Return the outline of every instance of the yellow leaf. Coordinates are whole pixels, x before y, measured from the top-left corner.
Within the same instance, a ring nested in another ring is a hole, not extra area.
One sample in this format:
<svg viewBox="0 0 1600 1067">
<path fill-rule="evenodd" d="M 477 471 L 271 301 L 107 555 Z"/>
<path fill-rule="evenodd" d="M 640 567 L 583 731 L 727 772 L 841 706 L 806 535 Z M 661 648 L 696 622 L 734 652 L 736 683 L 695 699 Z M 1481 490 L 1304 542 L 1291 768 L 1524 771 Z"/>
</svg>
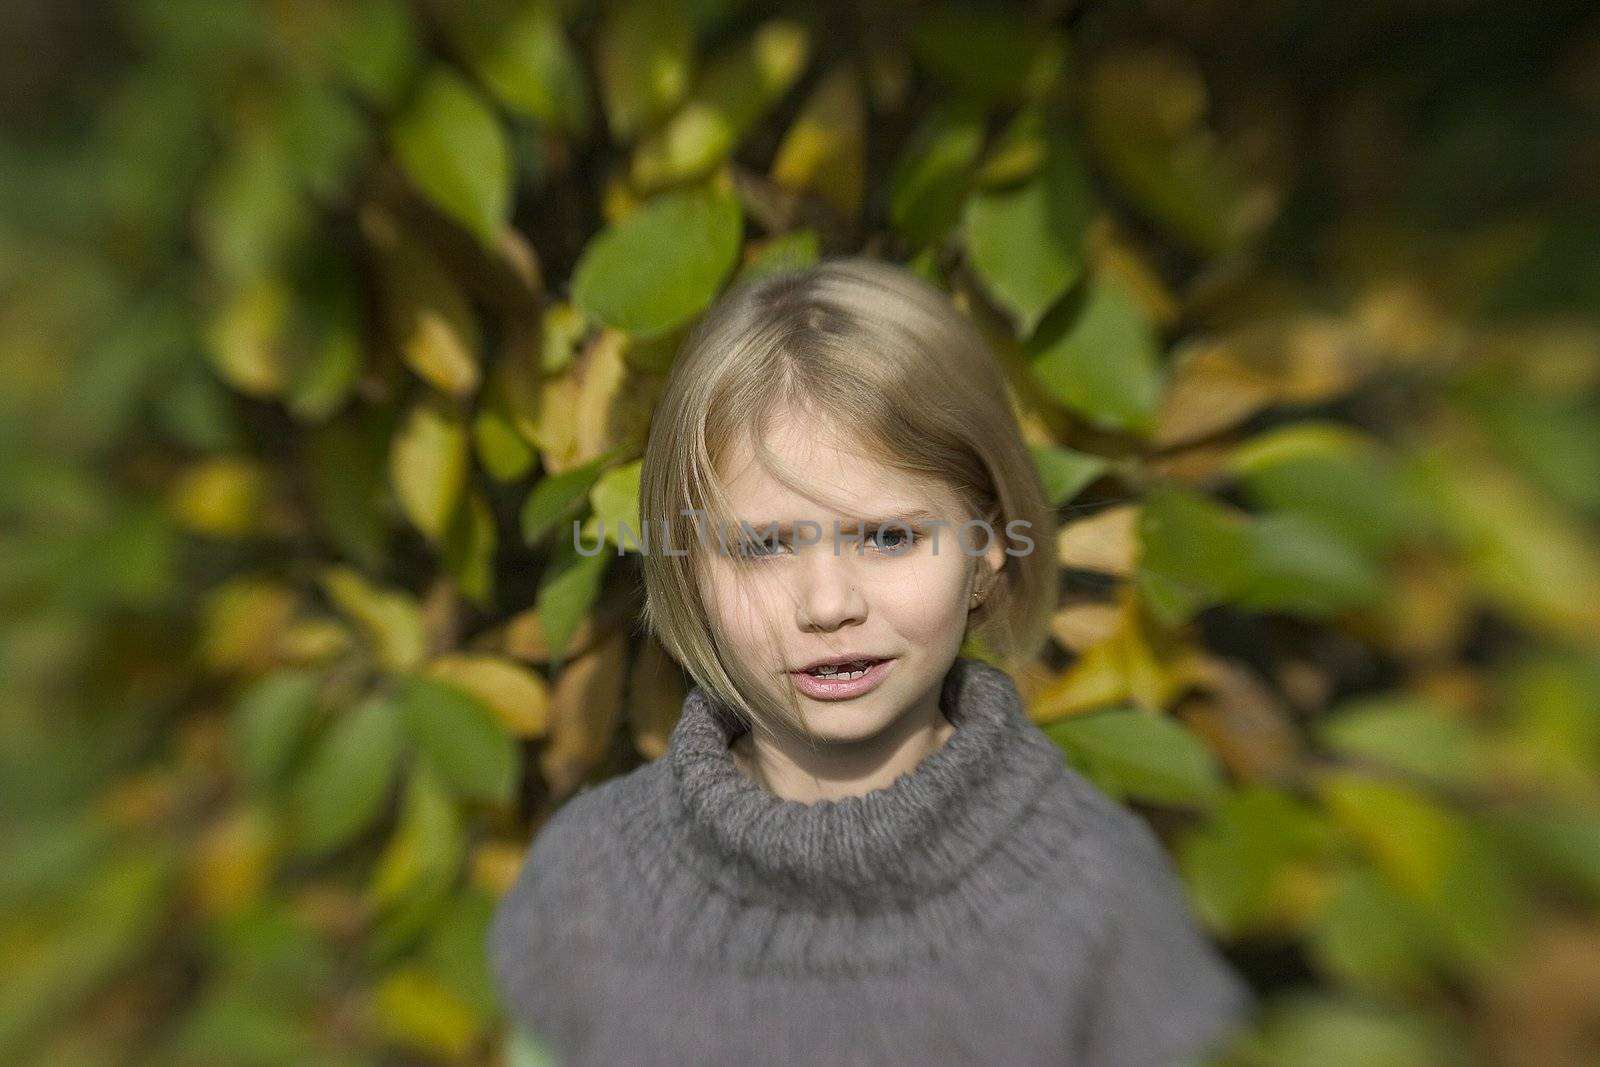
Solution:
<svg viewBox="0 0 1600 1067">
<path fill-rule="evenodd" d="M 202 610 L 198 645 L 200 660 L 211 669 L 259 673 L 272 664 L 278 640 L 299 607 L 300 595 L 290 587 L 265 578 L 242 576 L 228 580 L 210 593 Z"/>
<path fill-rule="evenodd" d="M 568 662 L 556 680 L 550 706 L 549 742 L 540 754 L 541 772 L 556 797 L 568 796 L 607 753 L 615 736 L 622 709 L 627 633 L 620 627 L 589 652 Z"/>
<path fill-rule="evenodd" d="M 1409 786 L 1364 777 L 1351 773 L 1330 775 L 1319 784 L 1326 807 L 1337 823 L 1374 858 L 1396 886 L 1428 906 L 1449 907 L 1450 901 L 1441 895 L 1447 874 L 1464 849 L 1463 829 L 1455 817 L 1437 803 Z"/>
<path fill-rule="evenodd" d="M 462 501 L 448 531 L 445 545 L 444 565 L 463 597 L 482 607 L 488 607 L 493 595 L 493 564 L 497 538 L 497 531 L 491 509 L 481 493 L 470 489 Z"/>
<path fill-rule="evenodd" d="M 536 607 L 531 607 L 514 615 L 506 624 L 502 645 L 505 654 L 523 662 L 534 663 L 547 663 L 551 659 L 550 648 L 543 624 Z M 565 653 L 568 657 L 581 654 L 593 644 L 599 634 L 595 617 L 591 614 L 583 618 L 567 643 Z M 590 543 L 586 535 L 586 543 Z"/>
<path fill-rule="evenodd" d="M 298 620 L 284 631 L 277 644 L 277 652 L 285 662 L 303 665 L 315 665 L 325 663 L 349 648 L 352 636 L 345 625 L 332 618 L 319 617 Z"/>
<path fill-rule="evenodd" d="M 404 234 L 397 226 L 385 225 L 373 209 L 362 215 L 367 235 L 376 248 L 385 322 L 405 363 L 426 382 L 448 395 L 463 397 L 473 395 L 480 381 L 478 325 L 465 295 L 435 256 L 420 242 Z"/>
<path fill-rule="evenodd" d="M 426 674 L 467 690 L 498 715 L 511 733 L 523 737 L 542 737 L 547 730 L 550 698 L 548 686 L 541 676 L 510 660 L 489 654 L 452 653 L 432 660 L 425 669 Z"/>
<path fill-rule="evenodd" d="M 628 431 L 616 416 L 626 400 L 624 386 L 629 377 L 624 355 L 627 345 L 626 336 L 619 331 L 607 329 L 597 334 L 583 357 L 581 372 L 581 384 L 575 418 L 579 462 L 586 462 L 612 450 Z"/>
<path fill-rule="evenodd" d="M 580 374 L 574 363 L 559 374 L 547 376 L 540 385 L 539 413 L 534 441 L 539 451 L 542 465 L 547 474 L 560 474 L 586 462 L 580 455 L 576 415 L 581 388 Z"/>
<path fill-rule="evenodd" d="M 464 1057 L 472 1050 L 483 1024 L 480 1013 L 438 977 L 416 965 L 406 964 L 390 972 L 381 979 L 374 994 L 374 1005 L 378 1022 L 391 1037 L 421 1051 L 453 1059 Z"/>
<path fill-rule="evenodd" d="M 1137 527 L 1140 509 L 1132 504 L 1114 506 L 1091 517 L 1064 525 L 1057 537 L 1058 560 L 1065 566 L 1127 577 L 1136 569 L 1138 554 Z"/>
<path fill-rule="evenodd" d="M 1153 443 L 1163 448 L 1196 441 L 1239 424 L 1272 402 L 1278 390 L 1270 370 L 1253 367 L 1237 358 L 1234 342 L 1222 340 L 1197 342 L 1181 348 L 1173 357 L 1173 373 L 1157 419 Z"/>
<path fill-rule="evenodd" d="M 1112 637 L 1123 622 L 1125 608 L 1117 604 L 1084 600 L 1067 603 L 1051 616 L 1050 632 L 1055 641 L 1064 649 L 1071 651 L 1083 651 Z"/>
<path fill-rule="evenodd" d="M 1333 875 L 1324 867 L 1302 860 L 1294 860 L 1281 864 L 1271 879 L 1261 906 L 1261 930 L 1287 936 L 1301 931 L 1323 914 L 1333 895 L 1336 883 Z"/>
<path fill-rule="evenodd" d="M 318 578 L 324 594 L 344 614 L 355 622 L 374 645 L 379 660 L 386 669 L 398 673 L 410 671 L 422 660 L 426 649 L 426 636 L 420 608 L 415 599 L 402 590 L 386 590 L 374 585 L 351 566 L 340 564 L 327 567 Z"/>
<path fill-rule="evenodd" d="M 280 336 L 289 317 L 291 295 L 279 279 L 263 275 L 231 295 L 208 331 L 208 355 L 222 379 L 242 393 L 259 398 L 272 398 L 281 395 L 289 376 Z"/>
<path fill-rule="evenodd" d="M 257 531 L 268 487 L 268 470 L 261 464 L 242 456 L 219 456 L 202 461 L 185 472 L 169 492 L 168 505 L 176 521 L 188 529 L 203 535 L 220 538 L 238 538 L 247 536 Z"/>
<path fill-rule="evenodd" d="M 815 89 L 778 148 L 770 173 L 775 182 L 795 189 L 815 192 L 829 202 L 844 219 L 854 219 L 860 214 L 865 172 L 865 108 L 854 66 L 841 62 L 831 69 Z"/>
<path fill-rule="evenodd" d="M 401 507 L 415 527 L 436 545 L 441 544 L 466 486 L 470 456 L 467 431 L 459 416 L 436 398 L 428 396 L 413 405 L 391 445 L 389 467 L 390 479 Z"/>
<path fill-rule="evenodd" d="M 252 805 L 233 809 L 207 827 L 201 835 L 191 864 L 191 890 L 203 913 L 211 917 L 235 914 L 262 899 L 272 873 L 272 866 L 279 844 L 275 829 L 265 813 Z"/>
<path fill-rule="evenodd" d="M 1309 314 L 1257 322 L 1224 337 L 1186 345 L 1175 354 L 1170 382 L 1159 413 L 1152 443 L 1161 448 L 1197 441 L 1237 425 L 1272 404 L 1312 404 L 1329 400 L 1352 389 L 1376 367 L 1375 359 L 1350 325 L 1330 317 Z"/>
<path fill-rule="evenodd" d="M 1421 460 L 1429 498 L 1454 541 L 1464 566 L 1497 605 L 1526 625 L 1592 648 L 1600 646 L 1600 552 L 1589 533 L 1573 517 L 1469 436 L 1470 430 L 1440 421 L 1436 439 L 1441 443 Z"/>
<path fill-rule="evenodd" d="M 1133 242 L 1132 238 L 1112 223 L 1104 220 L 1090 229 L 1091 256 L 1098 269 L 1116 275 L 1154 324 L 1163 330 L 1170 329 L 1178 323 L 1181 310 L 1178 300 L 1149 259 Z"/>
<path fill-rule="evenodd" d="M 527 842 L 487 841 L 477 847 L 473 853 L 470 863 L 470 884 L 486 890 L 499 897 L 511 888 L 525 860 L 528 846 Z"/>
<path fill-rule="evenodd" d="M 1127 701 L 1151 710 L 1165 709 L 1196 677 L 1198 651 L 1184 632 L 1167 633 L 1155 628 L 1130 585 L 1119 592 L 1117 626 L 1110 636 L 1084 649 L 1074 663 L 1056 679 L 1040 686 L 1029 712 L 1041 724 L 1065 716 Z"/>
</svg>

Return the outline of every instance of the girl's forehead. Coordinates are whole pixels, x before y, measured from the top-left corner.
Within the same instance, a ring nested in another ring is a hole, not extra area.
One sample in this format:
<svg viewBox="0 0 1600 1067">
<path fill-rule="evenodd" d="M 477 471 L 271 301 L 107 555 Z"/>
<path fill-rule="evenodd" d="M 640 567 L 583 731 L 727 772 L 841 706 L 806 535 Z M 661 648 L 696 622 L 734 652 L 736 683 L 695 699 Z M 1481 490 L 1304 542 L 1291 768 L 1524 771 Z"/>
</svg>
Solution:
<svg viewBox="0 0 1600 1067">
<path fill-rule="evenodd" d="M 959 501 L 951 489 L 932 477 L 897 468 L 882 455 L 882 447 L 863 439 L 828 417 L 786 408 L 734 438 L 717 464 L 716 476 L 738 518 L 825 518 L 833 516 L 886 517 L 917 511 L 943 515 L 959 511 Z M 767 465 L 774 461 L 796 485 L 789 484 Z M 756 448 L 756 433 L 760 433 L 764 452 Z"/>
<path fill-rule="evenodd" d="M 934 481 L 869 460 L 855 459 L 848 465 L 810 466 L 802 464 L 792 467 L 789 473 L 799 482 L 798 487 L 786 483 L 753 459 L 722 486 L 737 518 L 765 522 L 799 519 L 858 518 L 892 518 L 914 514 L 952 515 L 959 504 L 953 492 Z"/>
</svg>

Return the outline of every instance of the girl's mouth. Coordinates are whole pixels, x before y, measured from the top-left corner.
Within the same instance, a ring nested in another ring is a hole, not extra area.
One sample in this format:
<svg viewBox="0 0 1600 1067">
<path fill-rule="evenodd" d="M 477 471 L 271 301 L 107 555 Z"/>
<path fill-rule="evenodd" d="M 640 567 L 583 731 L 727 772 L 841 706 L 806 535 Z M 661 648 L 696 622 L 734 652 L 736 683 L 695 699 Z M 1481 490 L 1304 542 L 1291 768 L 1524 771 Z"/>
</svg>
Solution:
<svg viewBox="0 0 1600 1067">
<path fill-rule="evenodd" d="M 810 671 L 791 671 L 790 676 L 796 688 L 803 694 L 819 700 L 839 700 L 852 698 L 870 691 L 878 686 L 886 676 L 895 661 L 891 660 L 868 660 L 831 667 L 820 667 Z"/>
</svg>

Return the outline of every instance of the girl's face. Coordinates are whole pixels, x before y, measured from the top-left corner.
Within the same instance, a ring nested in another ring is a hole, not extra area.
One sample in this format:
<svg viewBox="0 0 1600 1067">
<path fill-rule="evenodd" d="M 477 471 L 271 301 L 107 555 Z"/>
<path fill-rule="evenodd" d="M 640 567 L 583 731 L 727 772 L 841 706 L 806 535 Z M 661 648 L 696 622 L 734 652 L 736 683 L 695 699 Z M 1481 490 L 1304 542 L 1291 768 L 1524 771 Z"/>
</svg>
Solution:
<svg viewBox="0 0 1600 1067">
<path fill-rule="evenodd" d="M 850 513 L 831 510 L 777 482 L 757 461 L 749 442 L 741 441 L 724 461 L 722 476 L 734 517 L 726 553 L 718 550 L 715 531 L 707 531 L 711 549 L 706 595 L 721 639 L 777 704 L 793 689 L 806 724 L 821 742 L 850 742 L 873 738 L 909 714 L 920 713 L 935 723 L 943 680 L 963 644 L 974 589 L 986 595 L 990 578 L 1004 560 L 1003 530 L 994 530 L 986 552 L 983 529 L 960 530 L 969 518 L 955 494 L 828 443 L 844 439 L 834 428 L 805 423 L 791 412 L 775 419 L 768 447 L 793 469 L 806 472 L 818 491 L 849 502 Z M 816 681 L 794 675 L 817 661 L 842 656 L 881 660 L 859 683 Z M 739 554 L 740 521 L 750 524 L 754 555 Z M 896 524 L 875 527 L 872 520 L 897 520 Z"/>
</svg>

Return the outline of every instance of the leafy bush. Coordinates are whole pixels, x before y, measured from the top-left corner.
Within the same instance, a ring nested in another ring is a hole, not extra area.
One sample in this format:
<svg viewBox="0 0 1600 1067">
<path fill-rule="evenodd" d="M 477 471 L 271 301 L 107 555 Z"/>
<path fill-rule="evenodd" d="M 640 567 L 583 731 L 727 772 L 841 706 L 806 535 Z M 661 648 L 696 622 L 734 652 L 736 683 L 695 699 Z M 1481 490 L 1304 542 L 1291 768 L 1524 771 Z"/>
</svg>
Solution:
<svg viewBox="0 0 1600 1067">
<path fill-rule="evenodd" d="M 858 250 L 906 263 L 951 293 L 991 339 L 1064 530 L 1055 549 L 1069 577 L 1047 654 L 1017 682 L 1066 758 L 1151 817 L 1172 848 L 1203 920 L 1266 998 L 1268 1013 L 1228 1056 L 1245 1064 L 1592 1063 L 1600 965 L 1600 370 L 1595 247 L 1593 17 L 1555 5 L 1466 4 L 1440 15 L 1382 5 L 833 4 L 547 0 L 356 0 L 338 5 L 143 0 L 93 14 L 69 5 L 14 15 L 0 262 L 0 515 L 1 811 L 0 1057 L 11 1063 L 374 1063 L 395 1052 L 445 1062 L 534 1062 L 538 1049 L 505 1025 L 480 952 L 486 921 L 539 822 L 577 788 L 660 755 L 684 694 L 662 649 L 636 640 L 637 556 L 573 552 L 569 522 L 636 516 L 639 460 L 650 412 L 681 336 L 734 279 Z"/>
</svg>

